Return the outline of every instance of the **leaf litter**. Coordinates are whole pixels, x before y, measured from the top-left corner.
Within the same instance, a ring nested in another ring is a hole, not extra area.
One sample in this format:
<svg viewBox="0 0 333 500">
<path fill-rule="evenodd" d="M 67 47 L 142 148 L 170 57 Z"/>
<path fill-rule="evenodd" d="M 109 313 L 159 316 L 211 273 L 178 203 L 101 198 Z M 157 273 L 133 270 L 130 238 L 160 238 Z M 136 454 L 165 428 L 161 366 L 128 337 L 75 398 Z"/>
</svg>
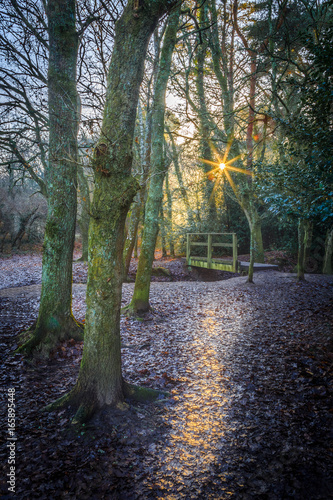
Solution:
<svg viewBox="0 0 333 500">
<path fill-rule="evenodd" d="M 214 282 L 182 281 L 151 283 L 152 311 L 141 318 L 121 317 L 123 373 L 129 382 L 168 391 L 171 397 L 148 404 L 131 404 L 124 410 L 103 411 L 78 431 L 70 428 L 71 411 L 67 409 L 49 413 L 40 412 L 41 408 L 72 388 L 77 376 L 83 346 L 81 342 L 67 341 L 60 345 L 48 362 L 29 363 L 19 355 L 11 355 L 17 341 L 16 334 L 29 326 L 37 316 L 39 286 L 22 288 L 11 294 L 4 289 L 0 295 L 3 329 L 0 348 L 2 352 L 1 388 L 15 387 L 17 424 L 17 498 L 138 499 L 227 499 L 233 497 L 239 499 L 331 499 L 333 418 L 332 403 L 332 366 L 333 362 L 332 311 L 333 289 L 332 276 L 310 275 L 305 283 L 297 283 L 292 275 L 278 272 L 256 273 L 254 286 L 247 284 L 244 277 Z M 74 285 L 73 309 L 77 318 L 83 320 L 85 311 L 85 285 Z M 123 306 L 131 299 L 134 284 L 123 284 Z M 2 426 L 6 437 L 6 393 L 3 389 Z M 1 450 L 4 478 L 7 472 L 7 448 Z M 6 479 L 1 482 L 1 493 L 6 499 Z"/>
</svg>

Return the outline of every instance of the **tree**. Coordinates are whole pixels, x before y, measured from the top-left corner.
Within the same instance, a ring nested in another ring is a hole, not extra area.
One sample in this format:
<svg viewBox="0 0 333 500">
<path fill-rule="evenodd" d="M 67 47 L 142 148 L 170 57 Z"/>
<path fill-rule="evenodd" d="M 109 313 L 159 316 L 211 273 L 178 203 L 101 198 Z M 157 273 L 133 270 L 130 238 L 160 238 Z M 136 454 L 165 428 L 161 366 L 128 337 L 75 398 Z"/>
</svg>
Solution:
<svg viewBox="0 0 333 500">
<path fill-rule="evenodd" d="M 301 21 L 295 33 L 296 41 L 288 41 L 291 45 L 288 58 L 275 53 L 274 58 L 286 65 L 283 72 L 286 76 L 280 79 L 276 91 L 275 106 L 276 119 L 282 139 L 275 163 L 265 165 L 265 171 L 262 185 L 266 191 L 267 201 L 276 211 L 298 220 L 298 257 L 297 278 L 303 281 L 306 261 L 311 243 L 312 226 L 316 223 L 324 233 L 330 229 L 332 222 L 332 213 L 331 200 L 333 176 L 332 167 L 332 150 L 329 146 L 332 142 L 331 115 L 332 91 L 332 44 L 331 13 L 326 2 L 320 5 L 310 4 L 301 1 L 297 15 Z M 325 240 L 329 247 L 330 237 Z"/>
<path fill-rule="evenodd" d="M 41 193 L 47 198 L 47 191 L 43 173 L 47 163 L 48 143 L 47 132 L 48 128 L 47 105 L 47 69 L 48 53 L 47 24 L 45 20 L 45 10 L 43 4 L 39 2 L 27 1 L 23 5 L 14 0 L 4 0 L 0 15 L 0 59 L 1 63 L 0 86 L 0 118 L 1 126 L 0 131 L 1 161 L 0 165 L 10 168 L 16 180 L 31 178 L 35 181 Z"/>
<path fill-rule="evenodd" d="M 154 30 L 159 19 L 174 3 L 163 0 L 152 0 L 139 3 L 135 0 L 127 3 L 121 16 L 116 24 L 115 42 L 108 74 L 108 86 L 101 135 L 95 150 L 93 166 L 95 173 L 95 187 L 91 211 L 91 222 L 89 230 L 89 259 L 87 293 L 87 306 L 84 349 L 78 379 L 72 391 L 49 407 L 53 408 L 70 403 L 78 408 L 73 423 L 80 422 L 88 418 L 96 410 L 106 405 L 116 405 L 122 402 L 125 396 L 140 396 L 145 390 L 132 387 L 123 380 L 121 369 L 120 328 L 120 311 L 123 268 L 124 227 L 128 210 L 139 187 L 137 180 L 131 175 L 133 138 L 140 83 L 142 81 L 145 56 L 149 39 Z"/>
<path fill-rule="evenodd" d="M 166 90 L 170 72 L 172 55 L 176 41 L 180 11 L 180 5 L 173 10 L 168 19 L 168 24 L 164 36 L 159 65 L 154 92 L 154 98 L 152 120 L 152 139 L 151 162 L 151 171 L 148 195 L 145 211 L 144 228 L 134 290 L 132 299 L 127 309 L 134 312 L 142 311 L 147 311 L 150 307 L 149 302 L 150 284 L 154 254 L 159 227 L 158 220 L 161 208 L 161 204 L 163 197 L 163 184 L 167 168 L 164 155 L 164 134 L 165 102 Z"/>
<path fill-rule="evenodd" d="M 71 311 L 72 289 L 72 259 L 74 243 L 77 202 L 77 171 L 78 153 L 77 138 L 79 122 L 78 109 L 78 99 L 76 87 L 76 74 L 78 47 L 78 34 L 76 30 L 75 0 L 50 0 L 47 7 L 49 42 L 48 77 L 49 143 L 49 160 L 46 165 L 46 178 L 48 198 L 48 212 L 45 230 L 44 243 L 41 299 L 38 319 L 29 339 L 18 349 L 29 354 L 36 351 L 46 356 L 61 338 L 83 339 L 83 327 L 76 322 Z"/>
</svg>

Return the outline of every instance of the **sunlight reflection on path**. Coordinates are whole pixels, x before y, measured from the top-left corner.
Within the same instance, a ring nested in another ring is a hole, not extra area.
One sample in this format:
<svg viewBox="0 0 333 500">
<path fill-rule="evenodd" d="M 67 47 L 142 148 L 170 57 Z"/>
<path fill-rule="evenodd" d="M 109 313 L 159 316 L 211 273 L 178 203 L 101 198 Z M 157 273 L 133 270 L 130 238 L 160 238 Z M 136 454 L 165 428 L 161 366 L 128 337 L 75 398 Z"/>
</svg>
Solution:
<svg viewBox="0 0 333 500">
<path fill-rule="evenodd" d="M 184 392 L 175 391 L 174 399 L 176 403 L 165 418 L 170 430 L 165 447 L 160 452 L 159 461 L 161 465 L 153 480 L 154 487 L 165 492 L 165 496 L 159 497 L 168 499 L 185 497 L 191 498 L 188 491 L 193 490 L 193 498 L 198 498 L 201 486 L 210 481 L 215 472 L 219 452 L 224 446 L 225 416 L 229 405 L 228 390 L 224 383 L 226 379 L 223 355 L 225 336 L 229 336 L 227 343 L 228 349 L 232 349 L 238 337 L 233 333 L 240 329 L 240 317 L 233 318 L 232 324 L 226 314 L 226 305 L 220 302 L 213 304 L 209 302 L 208 307 L 204 304 L 196 311 L 200 318 L 192 320 L 196 327 L 191 333 L 192 340 L 181 345 L 179 355 L 186 363 L 186 377 L 188 381 Z M 225 494 L 224 499 L 229 496 L 222 484 L 228 480 L 224 476 L 224 470 L 219 466 L 218 480 L 220 485 L 220 491 Z M 171 490 L 178 492 L 177 497 L 166 493 Z M 231 326 L 225 329 L 226 323 Z"/>
</svg>

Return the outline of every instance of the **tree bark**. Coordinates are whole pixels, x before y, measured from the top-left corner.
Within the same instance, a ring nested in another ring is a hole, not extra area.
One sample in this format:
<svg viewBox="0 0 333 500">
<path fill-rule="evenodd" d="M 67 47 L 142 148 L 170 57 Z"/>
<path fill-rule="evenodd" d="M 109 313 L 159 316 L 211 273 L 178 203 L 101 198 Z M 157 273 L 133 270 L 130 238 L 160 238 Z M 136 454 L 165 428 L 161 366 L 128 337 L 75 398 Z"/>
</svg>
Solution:
<svg viewBox="0 0 333 500">
<path fill-rule="evenodd" d="M 197 51 L 196 74 L 196 87 L 198 99 L 198 105 L 199 135 L 200 139 L 199 148 L 201 158 L 212 161 L 212 157 L 210 141 L 211 130 L 211 126 L 209 118 L 210 116 L 207 106 L 205 95 L 204 80 L 205 69 L 204 68 L 208 47 L 208 43 L 205 37 L 198 47 Z M 217 217 L 216 203 L 214 191 L 214 185 L 209 176 L 205 175 L 203 196 L 204 194 L 205 222 L 208 229 L 214 230 Z M 207 3 L 203 2 L 198 10 L 199 27 L 204 29 L 208 26 L 207 9 Z M 203 162 L 201 165 L 206 175 L 211 170 L 210 166 Z M 204 35 L 201 33 L 201 37 Z"/>
<path fill-rule="evenodd" d="M 124 280 L 125 282 L 128 276 L 131 259 L 137 237 L 140 218 L 144 202 L 145 185 L 136 196 L 133 205 L 132 212 L 130 217 L 129 226 L 127 237 L 125 241 L 123 258 L 124 262 Z"/>
<path fill-rule="evenodd" d="M 167 172 L 165 182 L 165 186 L 167 198 L 167 209 L 168 231 L 168 239 L 169 243 L 170 255 L 171 257 L 175 257 L 175 249 L 173 237 L 173 233 L 172 212 L 172 196 L 170 191 L 169 182 L 169 176 Z"/>
<path fill-rule="evenodd" d="M 149 39 L 154 30 L 159 19 L 171 4 L 161 0 L 140 3 L 130 1 L 116 24 L 115 43 L 109 70 L 106 100 L 100 140 L 95 150 L 95 158 L 93 164 L 95 171 L 95 187 L 91 211 L 91 220 L 89 230 L 89 256 L 87 294 L 87 309 L 83 355 L 77 382 L 72 391 L 49 407 L 54 408 L 69 403 L 79 408 L 72 423 L 79 423 L 89 418 L 94 411 L 106 405 L 116 405 L 121 403 L 126 395 L 141 397 L 142 391 L 134 389 L 123 381 L 121 370 L 120 327 L 120 312 L 123 270 L 124 227 L 127 213 L 134 197 L 139 188 L 138 182 L 131 176 L 133 138 L 139 89 L 143 76 L 145 56 Z"/>
<path fill-rule="evenodd" d="M 164 159 L 164 126 L 165 104 L 166 89 L 171 67 L 171 60 L 176 38 L 180 13 L 180 5 L 170 15 L 167 28 L 165 33 L 159 68 L 155 88 L 153 110 L 152 143 L 151 159 L 152 169 L 148 195 L 145 211 L 144 227 L 137 272 L 133 296 L 131 302 L 128 307 L 128 310 L 135 313 L 148 311 L 150 307 L 149 300 L 150 284 L 154 254 L 159 227 L 158 222 L 163 194 L 163 183 L 166 171 Z"/>
<path fill-rule="evenodd" d="M 78 188 L 79 208 L 78 223 L 80 228 L 82 243 L 82 255 L 77 261 L 88 261 L 88 238 L 90 215 L 90 193 L 88 181 L 85 175 L 83 170 L 83 166 L 78 167 Z"/>
<path fill-rule="evenodd" d="M 167 257 L 166 240 L 166 224 L 165 220 L 164 213 L 163 205 L 161 205 L 160 213 L 160 217 L 159 230 L 161 241 L 162 256 L 163 258 Z"/>
<path fill-rule="evenodd" d="M 72 289 L 72 260 L 74 244 L 77 203 L 77 169 L 78 153 L 77 142 L 78 124 L 76 78 L 76 71 L 78 47 L 78 37 L 75 24 L 75 0 L 49 0 L 47 9 L 49 32 L 48 102 L 49 110 L 49 160 L 45 175 L 48 195 L 48 210 L 44 240 L 42 284 L 40 307 L 36 326 L 29 339 L 19 350 L 31 354 L 37 352 L 45 357 L 60 340 L 68 338 L 82 339 L 83 329 L 75 320 L 71 311 Z"/>
<path fill-rule="evenodd" d="M 327 232 L 325 244 L 325 252 L 323 266 L 323 274 L 332 274 L 332 266 L 333 244 L 333 227 L 329 228 Z"/>
<path fill-rule="evenodd" d="M 304 258 L 303 267 L 305 271 L 309 260 L 312 241 L 313 227 L 313 223 L 311 220 L 308 220 L 304 221 Z"/>
</svg>

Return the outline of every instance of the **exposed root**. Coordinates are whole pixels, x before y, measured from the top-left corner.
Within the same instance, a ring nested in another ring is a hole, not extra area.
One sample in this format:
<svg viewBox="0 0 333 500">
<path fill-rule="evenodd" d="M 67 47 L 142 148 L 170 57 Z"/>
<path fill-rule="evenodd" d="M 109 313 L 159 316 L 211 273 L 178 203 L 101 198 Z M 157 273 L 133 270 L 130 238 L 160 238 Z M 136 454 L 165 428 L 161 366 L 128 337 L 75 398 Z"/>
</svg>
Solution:
<svg viewBox="0 0 333 500">
<path fill-rule="evenodd" d="M 73 406 L 74 408 L 78 408 L 71 422 L 72 425 L 80 425 L 88 421 L 93 415 L 96 412 L 97 408 L 96 404 L 92 401 L 88 402 L 83 402 L 79 405 L 79 394 L 75 386 L 70 392 L 59 398 L 42 409 L 42 411 L 51 411 L 58 410 L 64 407 Z"/>
<path fill-rule="evenodd" d="M 139 402 L 152 401 L 156 400 L 162 396 L 169 397 L 170 395 L 167 391 L 160 391 L 149 388 L 138 386 L 124 382 L 123 385 L 123 389 L 125 397 Z"/>
<path fill-rule="evenodd" d="M 74 416 L 71 422 L 72 425 L 81 425 L 88 421 L 93 415 L 94 414 L 96 410 L 96 406 L 93 404 L 86 404 L 82 403 L 79 407 Z"/>
<path fill-rule="evenodd" d="M 62 408 L 70 406 L 77 410 L 71 422 L 72 425 L 82 425 L 92 418 L 97 411 L 107 407 L 112 411 L 112 407 L 118 410 L 124 411 L 128 409 L 128 404 L 121 399 L 117 402 L 114 402 L 113 405 L 104 405 L 100 406 L 91 393 L 89 397 L 88 394 L 79 390 L 77 384 L 71 391 L 45 407 L 44 407 L 42 411 L 51 411 L 58 410 Z M 139 402 L 147 402 L 171 396 L 168 392 L 155 390 L 154 389 L 142 387 L 123 382 L 123 395 L 127 398 Z"/>
<path fill-rule="evenodd" d="M 53 318 L 48 323 L 48 325 L 43 322 L 39 321 L 32 327 L 20 334 L 20 340 L 25 342 L 17 348 L 15 352 L 18 353 L 24 354 L 29 357 L 34 356 L 45 358 L 49 356 L 50 352 L 55 348 L 60 341 L 73 339 L 76 341 L 82 341 L 83 339 L 84 327 L 74 319 L 75 318 L 71 316 L 62 321 L 53 320 Z"/>
<path fill-rule="evenodd" d="M 62 408 L 71 404 L 72 396 L 72 392 L 69 392 L 55 401 L 51 403 L 42 409 L 41 411 L 53 411 Z"/>
</svg>

